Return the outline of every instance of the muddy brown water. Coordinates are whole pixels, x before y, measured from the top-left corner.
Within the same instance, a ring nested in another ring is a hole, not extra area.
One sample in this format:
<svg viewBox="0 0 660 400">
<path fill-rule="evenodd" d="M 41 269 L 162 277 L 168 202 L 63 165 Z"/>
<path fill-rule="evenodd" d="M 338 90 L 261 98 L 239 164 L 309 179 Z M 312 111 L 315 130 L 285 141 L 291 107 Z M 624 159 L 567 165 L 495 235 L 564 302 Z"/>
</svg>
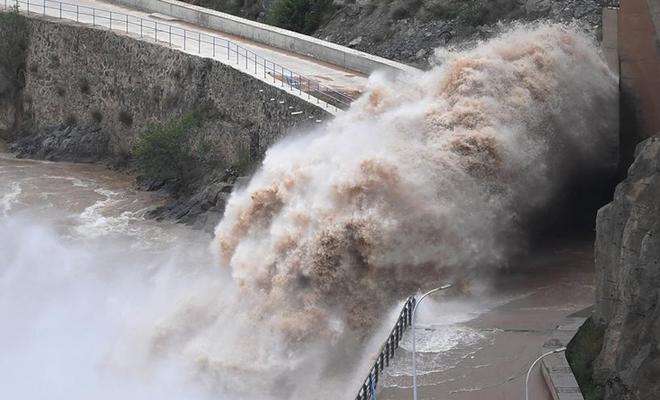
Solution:
<svg viewBox="0 0 660 400">
<path fill-rule="evenodd" d="M 524 374 L 551 331 L 562 318 L 591 304 L 594 290 L 592 246 L 590 240 L 586 239 L 556 246 L 527 258 L 508 272 L 500 274 L 482 288 L 474 286 L 472 295 L 459 298 L 436 297 L 426 301 L 418 313 L 419 387 L 420 399 L 503 400 L 524 398 Z M 133 178 L 96 165 L 78 164 L 17 159 L 4 152 L 0 157 L 0 219 L 15 218 L 51 226 L 62 239 L 69 241 L 119 240 L 126 244 L 124 255 L 147 250 L 158 252 L 180 242 L 198 243 L 202 249 L 211 241 L 207 235 L 170 222 L 157 222 L 143 218 L 146 211 L 162 203 L 164 199 L 156 194 L 133 190 Z M 409 399 L 411 395 L 410 340 L 408 331 L 391 367 L 386 370 L 378 398 L 388 400 Z M 538 370 L 533 376 L 532 388 L 533 399 L 550 400 Z"/>
</svg>

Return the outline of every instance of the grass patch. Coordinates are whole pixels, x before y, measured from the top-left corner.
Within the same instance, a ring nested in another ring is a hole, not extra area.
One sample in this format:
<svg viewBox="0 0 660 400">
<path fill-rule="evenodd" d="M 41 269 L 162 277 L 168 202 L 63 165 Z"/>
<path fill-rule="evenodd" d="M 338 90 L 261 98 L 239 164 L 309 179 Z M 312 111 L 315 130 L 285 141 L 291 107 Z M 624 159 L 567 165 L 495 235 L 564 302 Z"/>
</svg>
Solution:
<svg viewBox="0 0 660 400">
<path fill-rule="evenodd" d="M 268 16 L 268 22 L 273 25 L 286 29 L 306 34 L 310 34 L 317 30 L 323 18 L 332 8 L 332 0 L 275 0 Z"/>
<path fill-rule="evenodd" d="M 206 109 L 198 108 L 166 123 L 152 125 L 142 134 L 134 145 L 132 151 L 132 155 L 140 172 L 147 176 L 162 180 L 184 182 L 194 163 L 195 159 L 189 150 L 192 132 L 201 126 L 206 117 Z"/>
<path fill-rule="evenodd" d="M 566 355 L 572 370 L 577 380 L 585 400 L 601 400 L 603 397 L 603 390 L 602 386 L 596 384 L 593 380 L 593 363 L 601 351 L 605 331 L 604 327 L 597 326 L 590 317 L 583 325 L 568 346 Z"/>
</svg>

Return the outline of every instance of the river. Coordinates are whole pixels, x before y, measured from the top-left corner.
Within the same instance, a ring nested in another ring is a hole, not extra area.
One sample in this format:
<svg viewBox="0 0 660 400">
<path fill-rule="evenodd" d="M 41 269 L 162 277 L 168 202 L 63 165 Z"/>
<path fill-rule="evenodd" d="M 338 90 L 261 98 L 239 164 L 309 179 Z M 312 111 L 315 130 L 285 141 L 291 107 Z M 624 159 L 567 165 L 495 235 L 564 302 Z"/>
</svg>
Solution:
<svg viewBox="0 0 660 400">
<path fill-rule="evenodd" d="M 0 271 L 0 354 L 0 398 L 101 399 L 119 398 L 207 399 L 225 392 L 224 384 L 201 379 L 197 368 L 191 368 L 189 360 L 171 349 L 163 352 L 156 339 L 173 314 L 193 331 L 205 317 L 201 314 L 182 316 L 175 311 L 196 295 L 219 289 L 226 291 L 233 287 L 229 273 L 219 268 L 208 234 L 177 224 L 144 219 L 145 212 L 165 200 L 160 195 L 133 190 L 133 178 L 96 165 L 14 159 L 9 153 L 0 154 L 0 246 L 3 262 Z M 536 355 L 548 332 L 560 318 L 589 304 L 593 289 L 589 244 L 579 244 L 568 250 L 551 252 L 529 272 L 529 267 L 521 268 L 473 299 L 432 299 L 419 319 L 424 328 L 420 334 L 422 394 L 448 393 L 459 399 L 508 398 L 521 392 L 522 372 Z M 410 374 L 406 338 L 397 360 L 385 374 L 383 398 L 407 398 Z M 546 394 L 539 376 L 535 377 L 533 389 L 539 397 Z M 387 328 L 393 315 L 384 316 L 383 330 Z M 371 347 L 377 346 L 384 332 L 379 332 Z M 250 398 L 263 398 L 251 392 Z"/>
</svg>

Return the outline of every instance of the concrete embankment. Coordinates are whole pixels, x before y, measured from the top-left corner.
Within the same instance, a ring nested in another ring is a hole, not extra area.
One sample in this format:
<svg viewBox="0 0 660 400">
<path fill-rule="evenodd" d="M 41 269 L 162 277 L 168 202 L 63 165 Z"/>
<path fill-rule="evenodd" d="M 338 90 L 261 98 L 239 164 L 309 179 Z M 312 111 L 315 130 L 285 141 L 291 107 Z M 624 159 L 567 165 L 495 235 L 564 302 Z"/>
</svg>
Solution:
<svg viewBox="0 0 660 400">
<path fill-rule="evenodd" d="M 187 151 L 193 161 L 186 167 L 190 181 L 178 185 L 185 194 L 193 197 L 203 190 L 203 196 L 189 205 L 186 201 L 173 211 L 177 219 L 214 209 L 218 218 L 224 203 L 223 193 L 230 191 L 231 182 L 245 165 L 258 161 L 269 146 L 288 132 L 313 124 L 330 117 L 328 113 L 314 105 L 221 63 L 110 32 L 83 26 L 30 18 L 23 23 L 23 65 L 15 98 L 2 102 L 1 123 L 12 149 L 21 156 L 46 159 L 91 162 L 103 161 L 117 167 L 130 166 L 132 145 L 153 124 L 171 121 L 196 108 L 203 107 L 205 118 L 191 134 Z M 214 181 L 218 186 L 210 189 Z"/>
<path fill-rule="evenodd" d="M 215 30 L 302 55 L 351 70 L 367 74 L 381 70 L 398 72 L 403 71 L 415 71 L 413 67 L 346 47 L 294 32 L 201 7 L 174 0 L 113 0 L 110 2 L 141 10 L 162 14 L 199 26 Z"/>
</svg>

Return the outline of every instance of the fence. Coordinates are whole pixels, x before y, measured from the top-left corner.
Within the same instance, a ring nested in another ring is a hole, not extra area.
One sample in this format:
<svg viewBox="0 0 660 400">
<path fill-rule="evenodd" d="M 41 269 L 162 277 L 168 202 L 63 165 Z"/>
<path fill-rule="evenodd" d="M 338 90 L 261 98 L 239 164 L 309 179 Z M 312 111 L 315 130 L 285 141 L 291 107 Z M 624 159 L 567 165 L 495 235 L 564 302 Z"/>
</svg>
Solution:
<svg viewBox="0 0 660 400">
<path fill-rule="evenodd" d="M 356 400 L 371 400 L 376 398 L 376 389 L 379 377 L 383 372 L 385 367 L 389 366 L 391 360 L 394 356 L 394 352 L 398 347 L 404 332 L 411 324 L 412 320 L 412 315 L 416 302 L 415 296 L 409 296 L 405 303 L 394 327 L 391 332 L 386 341 L 381 348 L 380 352 L 377 357 L 375 362 L 369 371 L 369 374 L 363 383 L 356 397 Z"/>
<path fill-rule="evenodd" d="M 195 31 L 191 31 L 169 24 L 139 17 L 81 5 L 51 0 L 0 0 L 6 9 L 16 7 L 18 11 L 28 15 L 35 14 L 83 23 L 98 27 L 105 27 L 113 31 L 137 35 L 142 39 L 152 39 L 154 42 L 174 48 L 180 48 L 188 52 L 218 59 L 226 59 L 227 63 L 245 71 L 251 75 L 260 77 L 284 89 L 299 95 L 311 102 L 315 102 L 320 106 L 336 110 L 348 108 L 357 95 L 356 93 L 343 93 L 322 84 L 317 80 L 298 74 L 247 49 L 225 38 Z"/>
</svg>

